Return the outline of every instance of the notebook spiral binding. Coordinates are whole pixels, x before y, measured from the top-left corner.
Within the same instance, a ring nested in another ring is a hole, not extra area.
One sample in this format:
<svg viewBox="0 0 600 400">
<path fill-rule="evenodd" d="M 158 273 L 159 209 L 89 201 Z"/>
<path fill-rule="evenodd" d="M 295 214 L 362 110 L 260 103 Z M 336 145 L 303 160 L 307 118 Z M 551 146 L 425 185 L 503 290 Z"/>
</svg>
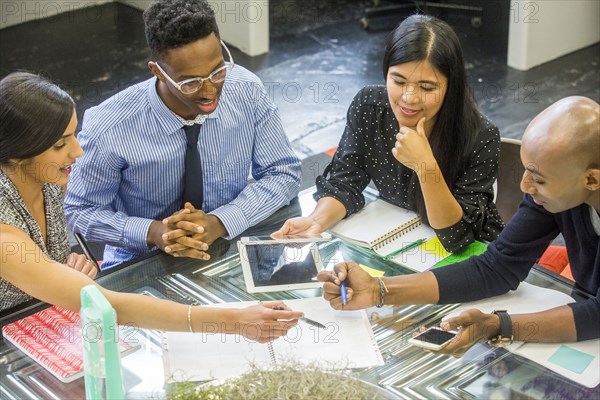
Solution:
<svg viewBox="0 0 600 400">
<path fill-rule="evenodd" d="M 272 364 L 275 366 L 277 365 L 277 361 L 275 356 L 275 352 L 273 347 L 273 343 L 271 342 L 269 342 L 267 343 L 268 347 L 269 356 Z"/>
<path fill-rule="evenodd" d="M 413 230 L 422 224 L 421 218 L 416 218 L 400 226 L 376 239 L 372 247 L 376 250 L 384 246 L 397 239 L 408 232 Z"/>
</svg>

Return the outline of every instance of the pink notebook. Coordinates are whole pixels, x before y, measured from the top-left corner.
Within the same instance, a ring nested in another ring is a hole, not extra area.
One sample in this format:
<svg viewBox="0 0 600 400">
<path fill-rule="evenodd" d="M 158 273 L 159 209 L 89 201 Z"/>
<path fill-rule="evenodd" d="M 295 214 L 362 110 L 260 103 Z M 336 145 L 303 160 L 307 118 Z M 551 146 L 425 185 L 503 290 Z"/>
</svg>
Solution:
<svg viewBox="0 0 600 400">
<path fill-rule="evenodd" d="M 7 325 L 2 328 L 3 337 L 10 342 L 46 369 L 62 382 L 70 382 L 83 376 L 83 356 L 82 339 L 79 314 L 59 307 L 54 306 Z M 139 348 L 139 344 L 123 341 L 123 335 L 119 335 L 120 347 L 122 356 L 132 353 Z"/>
</svg>

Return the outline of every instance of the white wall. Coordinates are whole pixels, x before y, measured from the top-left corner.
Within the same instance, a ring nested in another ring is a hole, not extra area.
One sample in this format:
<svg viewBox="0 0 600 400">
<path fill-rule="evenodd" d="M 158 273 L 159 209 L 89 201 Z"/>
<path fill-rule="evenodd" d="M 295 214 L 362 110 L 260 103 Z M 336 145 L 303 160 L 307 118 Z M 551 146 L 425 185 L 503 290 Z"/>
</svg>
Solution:
<svg viewBox="0 0 600 400">
<path fill-rule="evenodd" d="M 16 1 L 2 0 L 0 3 L 0 29 L 10 26 L 30 21 L 48 17 L 82 8 L 89 7 L 111 2 L 113 0 L 63 0 L 55 1 L 41 0 L 37 1 L 27 0 L 29 1 L 22 0 Z"/>
<path fill-rule="evenodd" d="M 208 0 L 215 11 L 216 18 L 222 39 L 226 42 L 231 44 L 250 56 L 260 55 L 269 51 L 269 4 L 268 0 L 251 1 L 252 0 L 223 0 L 219 1 L 215 0 Z"/>
<path fill-rule="evenodd" d="M 600 0 L 554 0 L 520 1 L 511 1 L 511 11 L 510 15 L 508 53 L 507 62 L 509 66 L 521 70 L 526 70 L 600 41 Z"/>
<path fill-rule="evenodd" d="M 221 36 L 224 41 L 236 47 L 248 55 L 255 56 L 268 52 L 269 48 L 269 0 L 207 0 L 214 9 Z M 146 9 L 152 0 L 120 0 L 120 2 L 127 4 L 142 10 Z"/>
</svg>

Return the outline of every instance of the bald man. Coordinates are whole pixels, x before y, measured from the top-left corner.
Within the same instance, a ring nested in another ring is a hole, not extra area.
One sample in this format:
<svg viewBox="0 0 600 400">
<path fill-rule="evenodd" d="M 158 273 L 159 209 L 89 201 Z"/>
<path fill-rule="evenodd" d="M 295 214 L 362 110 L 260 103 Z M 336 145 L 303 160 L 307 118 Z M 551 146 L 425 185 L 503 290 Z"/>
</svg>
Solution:
<svg viewBox="0 0 600 400">
<path fill-rule="evenodd" d="M 477 341 L 488 340 L 499 346 L 506 345 L 512 336 L 515 341 L 558 342 L 580 341 L 600 337 L 600 179 L 600 106 L 592 100 L 584 97 L 567 97 L 551 105 L 532 120 L 522 138 L 521 158 L 526 170 L 521 180 L 521 188 L 525 195 L 520 207 L 497 240 L 491 243 L 485 253 L 450 267 L 412 275 L 386 278 L 382 280 L 388 291 L 382 301 L 387 304 L 436 304 L 467 302 L 503 294 L 517 288 L 554 238 L 561 232 L 565 241 L 573 276 L 579 287 L 596 297 L 537 313 L 525 314 L 513 314 L 507 313 L 485 314 L 477 310 L 470 310 L 442 324 L 442 328 L 449 330 L 461 327 L 460 337 L 444 348 L 441 352 L 460 356 Z M 367 308 L 382 302 L 380 280 L 371 277 L 353 261 L 336 265 L 335 272 L 322 272 L 318 278 L 324 282 L 324 296 L 335 309 L 342 309 L 339 281 L 344 279 L 347 287 L 347 303 L 343 306 L 344 310 Z"/>
</svg>

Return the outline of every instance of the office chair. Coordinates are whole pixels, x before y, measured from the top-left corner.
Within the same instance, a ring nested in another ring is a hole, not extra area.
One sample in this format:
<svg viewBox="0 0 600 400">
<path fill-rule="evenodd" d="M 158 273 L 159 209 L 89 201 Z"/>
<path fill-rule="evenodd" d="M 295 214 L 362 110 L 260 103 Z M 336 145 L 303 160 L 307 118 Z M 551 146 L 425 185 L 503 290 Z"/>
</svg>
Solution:
<svg viewBox="0 0 600 400">
<path fill-rule="evenodd" d="M 367 30 L 371 27 L 371 18 L 388 16 L 396 14 L 404 14 L 418 10 L 422 11 L 423 13 L 428 14 L 429 7 L 447 10 L 459 10 L 476 14 L 471 17 L 471 25 L 475 28 L 481 27 L 482 23 L 482 16 L 483 8 L 478 6 L 473 6 L 441 2 L 434 2 L 419 0 L 402 0 L 400 4 L 390 5 L 381 5 L 381 0 L 374 0 L 374 7 L 366 8 L 363 16 L 360 21 L 361 28 Z"/>
<path fill-rule="evenodd" d="M 497 188 L 497 192 L 495 202 L 500 216 L 506 224 L 516 212 L 523 197 L 523 194 L 520 188 L 520 183 L 524 172 L 524 168 L 521 162 L 520 155 L 521 140 L 506 138 L 501 138 L 501 145 L 499 161 L 499 168 L 498 177 L 496 182 Z"/>
</svg>

